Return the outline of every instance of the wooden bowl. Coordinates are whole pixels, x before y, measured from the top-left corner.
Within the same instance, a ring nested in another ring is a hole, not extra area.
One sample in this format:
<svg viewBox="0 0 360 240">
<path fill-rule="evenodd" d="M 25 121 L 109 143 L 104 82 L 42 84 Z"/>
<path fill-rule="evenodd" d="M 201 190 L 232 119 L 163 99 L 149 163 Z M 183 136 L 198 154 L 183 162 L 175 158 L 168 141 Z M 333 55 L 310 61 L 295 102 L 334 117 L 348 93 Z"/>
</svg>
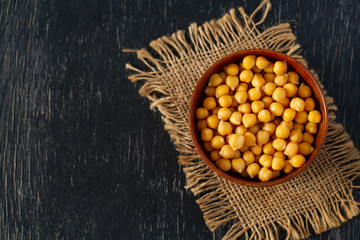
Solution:
<svg viewBox="0 0 360 240">
<path fill-rule="evenodd" d="M 293 178 L 302 172 L 313 162 L 324 142 L 327 133 L 328 125 L 328 110 L 324 95 L 318 83 L 309 71 L 300 63 L 294 59 L 282 53 L 270 50 L 256 49 L 250 49 L 237 52 L 220 59 L 207 70 L 199 80 L 194 89 L 190 102 L 188 120 L 192 138 L 197 151 L 208 166 L 220 176 L 235 183 L 242 185 L 256 187 L 261 187 L 270 186 L 283 183 Z M 257 179 L 244 178 L 241 175 L 230 172 L 225 172 L 219 169 L 215 164 L 215 162 L 210 159 L 209 154 L 204 148 L 203 143 L 200 137 L 200 133 L 197 129 L 197 121 L 195 117 L 195 110 L 202 105 L 202 102 L 205 96 L 204 91 L 208 83 L 209 77 L 214 73 L 222 71 L 224 66 L 230 63 L 239 63 L 246 55 L 252 55 L 263 56 L 274 62 L 278 60 L 287 62 L 288 70 L 296 71 L 299 75 L 301 80 L 311 87 L 313 93 L 312 96 L 316 101 L 316 108 L 322 113 L 322 121 L 318 127 L 318 132 L 315 139 L 314 146 L 314 150 L 311 155 L 307 156 L 305 164 L 301 167 L 288 174 L 283 173 L 277 178 L 267 182 L 262 182 Z"/>
</svg>

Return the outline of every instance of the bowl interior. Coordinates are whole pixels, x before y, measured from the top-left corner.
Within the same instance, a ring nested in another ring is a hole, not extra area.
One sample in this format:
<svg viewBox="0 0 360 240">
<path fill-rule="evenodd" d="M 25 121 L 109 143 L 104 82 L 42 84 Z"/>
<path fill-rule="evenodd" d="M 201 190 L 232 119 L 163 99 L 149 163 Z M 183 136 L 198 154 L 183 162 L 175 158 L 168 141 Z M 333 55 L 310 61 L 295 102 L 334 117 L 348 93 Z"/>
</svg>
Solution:
<svg viewBox="0 0 360 240">
<path fill-rule="evenodd" d="M 252 49 L 234 53 L 221 59 L 212 65 L 202 76 L 195 87 L 192 95 L 189 110 L 189 124 L 192 137 L 196 148 L 201 157 L 211 169 L 215 171 L 219 175 L 235 183 L 247 186 L 252 186 L 261 187 L 274 185 L 282 183 L 294 177 L 306 169 L 314 159 L 318 153 L 325 139 L 328 126 L 328 112 L 325 98 L 320 86 L 310 72 L 300 63 L 294 59 L 284 54 L 270 50 L 256 49 Z M 220 170 L 210 158 L 202 143 L 199 132 L 197 129 L 195 114 L 195 110 L 200 107 L 205 96 L 204 90 L 208 83 L 208 80 L 211 74 L 222 71 L 224 66 L 230 63 L 238 63 L 247 55 L 252 55 L 263 56 L 272 61 L 286 61 L 289 71 L 296 71 L 300 77 L 300 81 L 304 82 L 312 88 L 312 96 L 316 101 L 316 108 L 322 113 L 322 121 L 319 125 L 314 144 L 314 150 L 311 155 L 307 156 L 307 160 L 303 166 L 295 170 L 289 174 L 282 173 L 278 178 L 267 182 L 262 182 L 255 179 L 245 178 L 237 174 Z"/>
</svg>

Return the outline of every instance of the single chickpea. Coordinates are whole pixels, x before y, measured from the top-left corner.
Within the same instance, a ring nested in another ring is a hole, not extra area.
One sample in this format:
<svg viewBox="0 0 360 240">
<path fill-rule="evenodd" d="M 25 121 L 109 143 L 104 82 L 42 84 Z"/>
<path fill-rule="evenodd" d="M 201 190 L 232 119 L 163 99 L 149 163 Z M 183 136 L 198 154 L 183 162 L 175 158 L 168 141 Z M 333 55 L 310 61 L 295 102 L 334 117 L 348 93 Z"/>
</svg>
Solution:
<svg viewBox="0 0 360 240">
<path fill-rule="evenodd" d="M 265 167 L 270 168 L 271 166 L 273 157 L 272 156 L 267 154 L 264 154 L 260 157 L 259 162 L 263 167 Z"/>
<path fill-rule="evenodd" d="M 214 150 L 211 146 L 210 142 L 203 142 L 203 145 L 206 151 L 209 152 L 213 151 Z"/>
<path fill-rule="evenodd" d="M 214 163 L 223 171 L 229 171 L 231 168 L 231 163 L 229 159 L 222 158 L 218 160 Z"/>
<path fill-rule="evenodd" d="M 287 71 L 287 65 L 285 61 L 276 61 L 274 64 L 273 70 L 276 75 L 281 75 L 286 73 Z"/>
<path fill-rule="evenodd" d="M 251 151 L 247 150 L 249 151 L 245 151 L 243 154 L 243 160 L 245 161 L 245 165 L 247 166 L 253 163 L 255 160 L 254 154 Z"/>
<path fill-rule="evenodd" d="M 206 142 L 212 141 L 211 140 L 213 137 L 213 130 L 209 128 L 204 128 L 201 132 L 201 139 Z"/>
<path fill-rule="evenodd" d="M 315 139 L 314 140 L 314 136 L 313 136 L 307 132 L 304 132 L 303 135 L 302 141 L 305 142 L 310 143 L 308 144 L 313 144 Z"/>
<path fill-rule="evenodd" d="M 255 114 L 251 113 L 245 113 L 242 118 L 243 125 L 248 128 L 254 126 L 256 124 L 256 120 L 257 118 Z"/>
<path fill-rule="evenodd" d="M 266 167 L 262 167 L 258 173 L 258 178 L 263 182 L 265 182 L 271 180 L 273 177 L 273 172 Z"/>
<path fill-rule="evenodd" d="M 195 114 L 196 118 L 202 120 L 200 119 L 204 119 L 208 117 L 209 113 L 207 109 L 205 108 L 197 108 L 195 112 Z"/>
<path fill-rule="evenodd" d="M 245 140 L 244 144 L 249 147 L 254 146 L 256 142 L 256 138 L 255 135 L 250 132 L 246 132 L 244 135 Z"/>
<path fill-rule="evenodd" d="M 239 78 L 236 76 L 227 76 L 226 79 L 226 84 L 230 89 L 234 91 L 237 86 L 238 86 L 239 82 Z"/>
<path fill-rule="evenodd" d="M 271 166 L 273 170 L 282 170 L 285 165 L 285 162 L 283 158 L 279 157 L 273 157 L 272 161 L 272 165 Z"/>
<path fill-rule="evenodd" d="M 242 90 L 241 90 L 235 93 L 235 100 L 240 104 L 245 103 L 247 99 L 248 95 L 248 93 L 246 91 Z"/>
<path fill-rule="evenodd" d="M 239 77 L 241 82 L 248 83 L 250 83 L 252 80 L 254 75 L 252 71 L 247 69 L 246 69 L 241 72 Z"/>
<path fill-rule="evenodd" d="M 292 97 L 297 93 L 297 89 L 298 90 L 296 85 L 292 83 L 287 83 L 282 87 L 285 89 L 286 93 L 286 97 Z"/>
<path fill-rule="evenodd" d="M 298 152 L 298 144 L 294 142 L 289 142 L 286 147 L 284 153 L 285 155 L 289 156 L 293 156 L 297 154 Z"/>
<path fill-rule="evenodd" d="M 251 104 L 251 108 L 253 113 L 256 113 L 261 112 L 259 111 L 265 108 L 265 104 L 261 101 L 257 100 L 258 101 L 253 101 Z"/>
<path fill-rule="evenodd" d="M 273 157 L 279 157 L 284 159 L 285 161 L 286 157 L 284 153 L 285 152 L 279 151 L 277 151 L 273 153 Z"/>
<path fill-rule="evenodd" d="M 307 142 L 303 142 L 299 144 L 298 149 L 299 154 L 305 155 L 305 156 L 309 155 L 313 152 L 314 148 L 308 143 Z"/>
<path fill-rule="evenodd" d="M 279 87 L 283 87 L 288 81 L 288 75 L 286 74 L 282 75 L 279 75 L 275 76 L 274 81 L 275 85 Z"/>
<path fill-rule="evenodd" d="M 251 113 L 251 107 L 250 103 L 243 103 L 238 106 L 238 111 L 242 113 L 243 114 L 247 113 Z"/>
<path fill-rule="evenodd" d="M 232 149 L 236 150 L 242 148 L 244 144 L 245 140 L 244 136 L 241 136 L 236 134 L 232 134 L 229 140 L 229 144 Z"/>
<path fill-rule="evenodd" d="M 270 104 L 274 102 L 272 98 L 273 97 L 267 96 L 263 96 L 265 97 L 262 97 L 261 101 L 265 104 L 265 108 L 269 108 Z"/>
<path fill-rule="evenodd" d="M 220 149 L 225 145 L 225 141 L 223 137 L 221 136 L 215 136 L 211 139 L 210 144 L 210 146 L 215 149 Z"/>
<path fill-rule="evenodd" d="M 283 124 L 279 124 L 281 125 L 277 126 L 276 131 L 275 133 L 277 138 L 287 139 L 290 133 L 290 129 L 285 125 Z"/>
<path fill-rule="evenodd" d="M 263 146 L 263 152 L 266 154 L 270 155 L 274 154 L 275 150 L 273 146 L 272 147 L 272 142 L 269 142 L 264 145 Z"/>
<path fill-rule="evenodd" d="M 229 120 L 231 124 L 232 122 L 232 124 L 237 126 L 241 124 L 242 118 L 242 114 L 240 112 L 236 111 L 237 112 L 233 112 L 230 117 Z"/>
<path fill-rule="evenodd" d="M 242 173 L 244 170 L 246 166 L 245 167 L 245 163 L 243 159 L 241 158 L 235 158 L 231 161 L 232 169 L 239 173 Z"/>
<path fill-rule="evenodd" d="M 308 113 L 309 112 L 315 109 L 315 102 L 313 98 L 309 98 L 305 99 L 305 109 Z"/>
<path fill-rule="evenodd" d="M 263 87 L 262 85 L 262 88 L 263 91 L 266 95 L 271 96 L 272 96 L 273 92 L 275 91 L 276 87 L 275 83 L 271 82 L 266 83 Z"/>
<path fill-rule="evenodd" d="M 280 101 L 277 102 L 281 104 L 285 107 L 283 108 L 289 108 L 290 104 L 290 99 L 286 97 L 284 100 Z"/>
<path fill-rule="evenodd" d="M 243 58 L 242 65 L 245 69 L 250 69 L 254 67 L 256 62 L 256 56 L 254 55 L 250 55 L 246 56 Z"/>
<path fill-rule="evenodd" d="M 309 98 L 311 96 L 312 92 L 310 87 L 303 83 L 301 84 L 300 85 L 298 89 L 298 94 L 301 98 L 306 99 L 304 98 Z"/>
<path fill-rule="evenodd" d="M 306 160 L 304 156 L 300 154 L 298 154 L 294 156 L 289 160 L 289 162 L 294 168 L 298 168 L 302 166 L 305 162 Z"/>
<path fill-rule="evenodd" d="M 248 84 L 243 82 L 241 83 L 239 83 L 239 84 L 235 89 L 236 92 L 241 91 L 245 91 L 247 94 L 248 88 Z"/>
<path fill-rule="evenodd" d="M 264 130 L 259 131 L 256 135 L 257 143 L 259 146 L 263 146 L 265 144 L 269 141 L 269 138 L 270 136 L 268 132 Z"/>
<path fill-rule="evenodd" d="M 292 84 L 298 85 L 299 83 L 299 75 L 295 72 L 293 71 L 289 71 L 288 74 L 288 82 L 290 83 L 294 83 Z"/>
<path fill-rule="evenodd" d="M 314 123 L 320 123 L 321 121 L 321 117 L 322 119 L 321 113 L 317 110 L 313 110 L 309 112 L 308 117 L 309 122 Z"/>
<path fill-rule="evenodd" d="M 227 75 L 229 75 L 233 76 L 238 75 L 240 67 L 236 64 L 235 63 L 231 63 L 229 64 L 224 67 L 224 71 L 225 71 Z"/>
<path fill-rule="evenodd" d="M 223 84 L 224 85 L 221 85 L 217 86 L 215 92 L 215 96 L 216 98 L 220 98 L 221 96 L 228 95 L 230 90 L 228 86 Z"/>
<path fill-rule="evenodd" d="M 262 153 L 262 147 L 258 145 L 257 145 L 250 147 L 251 153 L 252 151 L 255 156 L 262 154 L 260 153 Z"/>
<path fill-rule="evenodd" d="M 270 63 L 270 61 L 266 59 L 266 58 L 262 56 L 258 56 L 256 59 L 256 63 L 255 63 L 258 68 L 261 69 L 265 69 Z"/>
<path fill-rule="evenodd" d="M 265 73 L 271 73 L 269 74 L 273 73 L 273 69 L 274 65 L 271 61 L 268 66 L 263 69 Z"/>
<path fill-rule="evenodd" d="M 306 122 L 305 128 L 306 132 L 310 133 L 311 134 L 316 134 L 318 131 L 318 126 L 317 124 L 312 122 L 308 122 L 307 124 Z"/>
<path fill-rule="evenodd" d="M 274 103 L 270 104 L 269 108 L 270 112 L 276 116 L 280 116 L 282 115 L 284 110 L 284 106 L 280 103 L 276 102 L 272 102 Z"/>
<path fill-rule="evenodd" d="M 219 134 L 223 136 L 228 135 L 232 133 L 232 128 L 231 123 L 227 122 L 221 120 L 218 126 L 218 127 L 217 131 L 218 129 Z"/>
<path fill-rule="evenodd" d="M 276 129 L 276 125 L 272 122 L 268 122 L 263 124 L 263 128 L 262 129 L 268 132 L 269 132 L 270 135 L 273 135 L 274 134 Z"/>
<path fill-rule="evenodd" d="M 216 161 L 220 159 L 221 157 L 219 153 L 219 150 L 213 150 L 212 152 L 211 150 L 210 156 L 211 160 Z"/>
<path fill-rule="evenodd" d="M 223 158 L 233 158 L 235 156 L 235 152 L 230 146 L 226 144 L 227 145 L 224 145 L 221 149 L 219 153 Z"/>
<path fill-rule="evenodd" d="M 303 141 L 303 135 L 300 129 L 294 129 L 290 132 L 289 139 L 292 142 L 299 143 L 297 144 L 301 143 L 302 139 Z"/>
<path fill-rule="evenodd" d="M 290 107 L 295 110 L 295 111 L 300 112 L 304 111 L 305 107 L 305 103 L 303 99 L 296 97 L 297 98 L 293 98 L 290 103 Z"/>
<path fill-rule="evenodd" d="M 256 73 L 253 78 L 251 82 L 254 87 L 259 88 L 260 88 L 265 85 L 265 81 L 262 75 L 258 73 Z"/>
<path fill-rule="evenodd" d="M 276 101 L 281 101 L 285 99 L 286 97 L 286 91 L 281 87 L 277 87 L 274 91 L 272 95 L 272 98 Z"/>
<path fill-rule="evenodd" d="M 216 87 L 220 85 L 221 83 L 222 85 L 223 80 L 220 76 L 219 74 L 215 73 L 211 75 L 209 81 L 208 86 L 212 87 Z"/>
<path fill-rule="evenodd" d="M 225 121 L 229 120 L 230 116 L 231 116 L 232 112 L 229 108 L 221 108 L 218 110 L 218 114 L 217 115 L 219 119 Z"/>
<path fill-rule="evenodd" d="M 204 120 L 198 120 L 197 125 L 198 132 L 199 130 L 201 132 L 203 129 L 208 127 L 206 121 L 206 119 L 202 119 Z"/>
<path fill-rule="evenodd" d="M 220 97 L 219 100 L 219 105 L 222 107 L 226 107 L 226 108 L 231 106 L 232 102 L 232 97 L 229 95 L 224 95 Z"/>
<path fill-rule="evenodd" d="M 290 108 L 288 108 L 284 110 L 283 115 L 283 119 L 285 122 L 289 122 L 294 120 L 296 115 L 296 111 Z"/>
<path fill-rule="evenodd" d="M 221 76 L 222 82 L 225 82 L 225 80 L 227 76 L 226 72 L 223 71 L 219 73 L 220 78 Z"/>
<path fill-rule="evenodd" d="M 301 111 L 303 112 L 297 112 L 295 118 L 295 122 L 303 124 L 307 122 L 308 120 L 308 115 L 306 111 Z"/>
<path fill-rule="evenodd" d="M 250 178 L 254 178 L 259 172 L 260 168 L 258 164 L 257 163 L 254 163 L 250 164 L 247 168 L 247 172 Z"/>
<path fill-rule="evenodd" d="M 217 104 L 216 105 L 216 101 L 214 97 L 207 97 L 203 100 L 203 104 L 204 108 L 208 109 L 206 110 L 211 110 L 215 109 Z"/>
<path fill-rule="evenodd" d="M 205 120 L 207 121 L 207 125 L 208 127 L 213 129 L 217 129 L 220 122 L 219 117 L 218 119 L 217 114 L 216 116 L 215 114 L 210 116 Z"/>
<path fill-rule="evenodd" d="M 282 170 L 287 174 L 291 173 L 292 172 L 294 168 L 293 167 L 289 162 L 290 161 L 285 161 L 285 164 Z"/>
<path fill-rule="evenodd" d="M 258 115 L 258 119 L 261 123 L 262 122 L 266 123 L 270 121 L 271 117 L 270 113 L 267 109 L 263 109 L 259 111 Z"/>
<path fill-rule="evenodd" d="M 276 138 L 272 143 L 272 145 L 274 148 L 275 149 L 278 151 L 284 151 L 286 147 L 286 141 L 284 139 Z"/>
<path fill-rule="evenodd" d="M 274 82 L 274 79 L 276 75 L 272 73 L 267 73 L 263 75 L 264 78 L 266 83 L 273 82 Z"/>
<path fill-rule="evenodd" d="M 212 87 L 208 86 L 205 88 L 205 92 L 206 96 L 211 97 L 215 97 L 215 95 L 216 87 Z"/>
<path fill-rule="evenodd" d="M 235 129 L 235 134 L 242 135 L 242 136 L 247 132 L 247 128 L 243 125 L 239 125 L 241 126 L 237 126 Z"/>
<path fill-rule="evenodd" d="M 250 132 L 254 134 L 255 136 L 261 129 L 261 128 L 260 124 L 255 124 L 255 125 L 249 128 L 248 127 L 248 132 Z"/>
<path fill-rule="evenodd" d="M 261 97 L 261 92 L 260 88 L 253 88 L 249 90 L 248 91 L 248 99 L 252 101 L 255 101 L 260 99 Z"/>
</svg>

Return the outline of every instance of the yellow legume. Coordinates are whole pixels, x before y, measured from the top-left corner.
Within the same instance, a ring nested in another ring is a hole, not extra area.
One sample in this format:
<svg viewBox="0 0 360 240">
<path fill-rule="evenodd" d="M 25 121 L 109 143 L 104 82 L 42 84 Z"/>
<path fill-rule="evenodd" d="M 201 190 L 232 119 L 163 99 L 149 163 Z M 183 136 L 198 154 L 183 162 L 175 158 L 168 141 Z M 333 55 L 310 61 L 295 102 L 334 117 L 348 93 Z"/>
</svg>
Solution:
<svg viewBox="0 0 360 240">
<path fill-rule="evenodd" d="M 195 114 L 196 118 L 202 120 L 200 119 L 204 119 L 208 117 L 209 113 L 207 109 L 205 108 L 198 108 L 197 110 L 196 108 Z"/>
<path fill-rule="evenodd" d="M 256 142 L 256 139 L 255 135 L 250 132 L 246 132 L 244 135 L 244 144 L 249 147 L 254 146 Z"/>
<path fill-rule="evenodd" d="M 216 105 L 216 101 L 214 97 L 207 97 L 203 100 L 203 104 L 204 108 L 208 109 L 206 110 L 211 110 L 215 109 L 217 104 Z"/>
<path fill-rule="evenodd" d="M 243 103 L 238 106 L 238 111 L 244 114 L 247 113 L 251 113 L 251 107 L 250 103 Z"/>
<path fill-rule="evenodd" d="M 223 84 L 224 85 L 221 85 L 217 86 L 215 92 L 215 96 L 216 98 L 220 98 L 221 96 L 228 95 L 230 90 L 228 86 Z"/>
<path fill-rule="evenodd" d="M 207 121 L 207 125 L 208 127 L 213 129 L 217 129 L 220 122 L 220 121 L 217 115 L 214 114 L 210 116 L 205 120 Z"/>
<path fill-rule="evenodd" d="M 275 149 L 278 151 L 284 151 L 286 147 L 286 141 L 283 139 L 276 138 L 272 143 L 272 145 L 274 148 Z"/>
<path fill-rule="evenodd" d="M 276 61 L 274 64 L 273 70 L 275 74 L 279 75 L 284 74 L 287 72 L 287 66 L 286 62 L 280 61 Z"/>
<path fill-rule="evenodd" d="M 257 119 L 255 114 L 251 113 L 245 113 L 242 118 L 243 125 L 248 128 L 254 126 L 256 123 L 256 119 Z"/>
<path fill-rule="evenodd" d="M 245 169 L 245 163 L 243 159 L 241 158 L 235 158 L 231 161 L 232 169 L 235 171 L 239 173 L 242 173 Z"/>
<path fill-rule="evenodd" d="M 210 146 L 215 149 L 220 149 L 225 145 L 225 141 L 223 137 L 221 136 L 215 136 L 211 139 L 210 144 Z"/>
<path fill-rule="evenodd" d="M 225 71 L 227 75 L 229 75 L 233 76 L 238 75 L 240 67 L 237 64 L 231 63 L 229 64 L 228 65 L 224 67 L 224 71 Z"/>
<path fill-rule="evenodd" d="M 242 148 L 244 144 L 245 140 L 244 136 L 239 135 L 235 134 L 232 134 L 229 140 L 229 144 L 232 149 L 236 150 Z"/>
<path fill-rule="evenodd" d="M 201 138 L 202 140 L 208 142 L 209 140 L 210 142 L 213 137 L 213 130 L 209 128 L 204 128 L 201 132 Z"/>
<path fill-rule="evenodd" d="M 292 84 L 298 85 L 299 83 L 299 75 L 295 72 L 293 71 L 289 71 L 288 74 L 288 82 L 290 83 L 294 83 Z"/>
<path fill-rule="evenodd" d="M 217 160 L 215 164 L 223 171 L 229 171 L 231 168 L 231 163 L 229 159 L 222 158 L 218 160 Z"/>
<path fill-rule="evenodd" d="M 273 177 L 273 172 L 266 167 L 262 167 L 258 173 L 258 178 L 263 182 L 265 182 L 271 180 Z"/>
<path fill-rule="evenodd" d="M 318 126 L 317 124 L 312 122 L 308 122 L 307 124 L 306 122 L 305 128 L 306 132 L 310 133 L 311 134 L 316 134 L 318 131 Z"/>
<path fill-rule="evenodd" d="M 243 125 L 239 125 L 241 126 L 237 126 L 235 129 L 235 134 L 242 135 L 243 135 L 247 132 L 247 128 Z"/>
<path fill-rule="evenodd" d="M 226 79 L 226 85 L 232 90 L 236 90 L 234 89 L 238 86 L 239 82 L 239 78 L 236 76 L 227 76 Z"/>
<path fill-rule="evenodd" d="M 260 99 L 261 97 L 261 92 L 260 88 L 251 88 L 253 89 L 249 89 L 248 92 L 248 99 L 252 101 L 255 101 Z"/>
<path fill-rule="evenodd" d="M 309 112 L 308 117 L 309 122 L 316 123 L 320 123 L 321 121 L 321 117 L 322 119 L 321 113 L 317 110 L 313 110 Z"/>
<path fill-rule="evenodd" d="M 216 161 L 220 159 L 221 157 L 219 153 L 219 150 L 213 150 L 212 152 L 211 150 L 210 156 L 211 160 Z"/>
<path fill-rule="evenodd" d="M 258 164 L 257 163 L 253 163 L 249 165 L 246 170 L 247 170 L 247 172 L 250 178 L 254 178 L 259 172 L 260 168 Z"/>
<path fill-rule="evenodd" d="M 277 87 L 274 91 L 272 95 L 272 98 L 276 101 L 281 101 L 285 99 L 286 97 L 286 91 L 281 87 Z"/>
<path fill-rule="evenodd" d="M 242 120 L 242 114 L 240 112 L 236 111 L 237 112 L 233 112 L 230 117 L 229 120 L 231 124 L 232 122 L 232 124 L 237 126 L 241 124 Z"/>
<path fill-rule="evenodd" d="M 303 83 L 301 84 L 300 85 L 298 89 L 298 94 L 301 98 L 306 99 L 304 98 L 309 98 L 311 96 L 312 92 L 310 87 Z"/>
<path fill-rule="evenodd" d="M 274 81 L 275 85 L 279 87 L 283 87 L 288 81 L 288 77 L 285 73 L 284 75 L 279 75 L 275 76 Z"/>
<path fill-rule="evenodd" d="M 280 116 L 282 115 L 284 110 L 284 106 L 280 103 L 276 102 L 272 102 L 274 103 L 270 104 L 269 108 L 270 112 L 276 116 Z"/>
<path fill-rule="evenodd" d="M 273 170 L 282 170 L 285 164 L 285 162 L 283 158 L 279 157 L 274 157 L 272 160 L 272 164 L 271 166 Z"/>
<path fill-rule="evenodd" d="M 304 156 L 300 154 L 298 154 L 294 156 L 289 160 L 289 162 L 293 167 L 298 168 L 302 166 L 305 162 L 306 161 Z"/>
<path fill-rule="evenodd" d="M 251 84 L 255 87 L 259 88 L 265 85 L 265 81 L 262 75 L 258 73 L 256 73 L 253 78 L 251 82 Z"/>
</svg>

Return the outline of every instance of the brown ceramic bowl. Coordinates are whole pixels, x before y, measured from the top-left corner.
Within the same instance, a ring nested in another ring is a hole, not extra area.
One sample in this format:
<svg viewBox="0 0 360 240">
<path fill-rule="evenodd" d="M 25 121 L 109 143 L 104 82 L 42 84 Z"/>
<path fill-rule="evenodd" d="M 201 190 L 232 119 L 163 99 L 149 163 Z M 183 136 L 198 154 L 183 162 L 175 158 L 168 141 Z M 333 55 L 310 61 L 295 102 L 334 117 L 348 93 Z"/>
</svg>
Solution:
<svg viewBox="0 0 360 240">
<path fill-rule="evenodd" d="M 193 92 L 190 103 L 188 120 L 193 141 L 198 152 L 207 165 L 220 176 L 235 183 L 246 186 L 261 187 L 270 186 L 283 183 L 293 178 L 302 172 L 313 162 L 324 142 L 328 127 L 328 111 L 324 95 L 318 83 L 309 71 L 300 63 L 294 59 L 282 53 L 269 50 L 257 49 L 250 49 L 231 54 L 219 60 L 208 69 L 199 80 Z M 210 158 L 208 152 L 204 149 L 202 140 L 201 140 L 199 131 L 197 129 L 197 121 L 195 117 L 195 110 L 202 105 L 202 102 L 205 96 L 204 90 L 208 83 L 208 80 L 211 74 L 221 72 L 224 66 L 230 63 L 238 63 L 247 55 L 252 55 L 263 56 L 274 62 L 278 60 L 287 62 L 288 70 L 296 71 L 299 75 L 301 81 L 303 81 L 312 88 L 313 96 L 312 96 L 316 101 L 316 108 L 322 113 L 322 121 L 319 125 L 314 144 L 314 150 L 310 155 L 306 157 L 307 160 L 303 166 L 295 170 L 289 174 L 282 173 L 278 178 L 267 182 L 261 182 L 260 180 L 256 179 L 245 178 L 237 174 L 220 170 Z"/>
</svg>

